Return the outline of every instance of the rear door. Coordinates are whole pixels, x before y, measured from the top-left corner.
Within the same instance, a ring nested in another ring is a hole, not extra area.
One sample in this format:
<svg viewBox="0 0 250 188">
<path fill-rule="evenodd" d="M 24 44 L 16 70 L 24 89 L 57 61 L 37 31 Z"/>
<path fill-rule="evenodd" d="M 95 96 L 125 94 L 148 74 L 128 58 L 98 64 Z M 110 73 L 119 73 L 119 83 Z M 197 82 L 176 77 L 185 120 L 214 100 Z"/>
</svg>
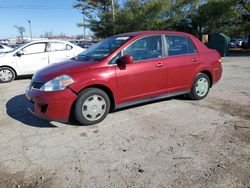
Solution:
<svg viewBox="0 0 250 188">
<path fill-rule="evenodd" d="M 165 62 L 167 67 L 167 73 L 168 79 L 167 77 L 168 82 L 167 84 L 169 91 L 169 93 L 171 93 L 190 90 L 191 89 L 191 85 L 196 68 L 199 64 L 200 63 L 198 51 L 191 40 L 188 37 L 180 35 L 165 35 L 166 42 L 167 58 L 165 58 Z"/>
<path fill-rule="evenodd" d="M 72 46 L 66 43 L 62 42 L 50 42 L 47 49 L 49 53 L 49 64 L 51 64 L 61 62 L 69 59 L 73 57 L 76 54 L 72 53 Z"/>
<path fill-rule="evenodd" d="M 116 66 L 117 88 L 120 101 L 122 103 L 142 98 L 147 97 L 155 96 L 166 91 L 167 81 L 166 67 L 164 62 L 162 59 L 163 55 L 162 46 L 162 35 L 154 35 L 141 38 L 137 40 L 131 44 L 122 51 L 122 56 L 127 54 L 133 56 L 134 62 L 131 64 L 127 64 L 125 70 L 121 70 Z"/>
</svg>

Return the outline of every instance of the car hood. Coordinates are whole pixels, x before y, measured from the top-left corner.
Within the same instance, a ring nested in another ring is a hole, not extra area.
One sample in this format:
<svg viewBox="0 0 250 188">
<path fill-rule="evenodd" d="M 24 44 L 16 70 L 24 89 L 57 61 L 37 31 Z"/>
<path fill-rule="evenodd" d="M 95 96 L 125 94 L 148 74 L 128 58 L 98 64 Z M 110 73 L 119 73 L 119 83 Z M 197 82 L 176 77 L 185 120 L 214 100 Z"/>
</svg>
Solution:
<svg viewBox="0 0 250 188">
<path fill-rule="evenodd" d="M 39 81 L 48 81 L 56 77 L 62 75 L 66 75 L 64 74 L 71 76 L 76 72 L 80 72 L 89 69 L 91 69 L 94 63 L 95 62 L 89 61 L 82 62 L 78 61 L 70 60 L 69 61 L 65 61 L 60 63 L 53 64 L 42 69 L 35 73 L 32 79 L 32 80 Z"/>
<path fill-rule="evenodd" d="M 4 57 L 6 54 L 7 53 L 1 52 L 0 54 L 0 58 Z"/>
<path fill-rule="evenodd" d="M 0 58 L 4 58 L 8 56 L 10 55 L 8 54 L 13 54 L 11 52 L 13 51 L 8 51 L 10 52 L 1 52 L 0 54 Z"/>
</svg>

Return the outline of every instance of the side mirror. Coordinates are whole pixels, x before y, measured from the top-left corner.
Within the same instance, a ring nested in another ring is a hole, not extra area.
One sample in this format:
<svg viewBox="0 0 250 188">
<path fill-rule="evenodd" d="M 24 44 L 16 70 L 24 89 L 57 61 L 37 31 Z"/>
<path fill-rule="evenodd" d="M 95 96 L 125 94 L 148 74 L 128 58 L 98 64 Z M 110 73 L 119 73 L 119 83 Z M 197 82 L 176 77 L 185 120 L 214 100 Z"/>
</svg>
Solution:
<svg viewBox="0 0 250 188">
<path fill-rule="evenodd" d="M 125 70 L 126 68 L 126 64 L 130 64 L 133 63 L 133 56 L 129 55 L 125 55 L 120 58 L 118 59 L 117 60 L 116 62 L 118 66 L 121 70 Z"/>
<path fill-rule="evenodd" d="M 22 57 L 20 56 L 24 55 L 24 51 L 22 50 L 19 51 L 15 54 L 19 57 Z"/>
</svg>

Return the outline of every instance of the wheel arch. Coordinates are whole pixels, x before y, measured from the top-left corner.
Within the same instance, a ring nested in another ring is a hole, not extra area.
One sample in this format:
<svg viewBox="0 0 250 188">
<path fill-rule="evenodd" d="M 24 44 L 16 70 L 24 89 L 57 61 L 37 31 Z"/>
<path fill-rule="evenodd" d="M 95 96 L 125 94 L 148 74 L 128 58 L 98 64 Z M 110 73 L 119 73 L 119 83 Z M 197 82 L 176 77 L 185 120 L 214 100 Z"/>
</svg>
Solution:
<svg viewBox="0 0 250 188">
<path fill-rule="evenodd" d="M 103 90 L 108 96 L 110 100 L 110 110 L 111 112 L 115 110 L 115 98 L 113 93 L 111 89 L 108 87 L 104 85 L 100 84 L 93 84 L 89 85 L 74 93 L 77 95 L 79 95 L 79 93 L 88 88 L 97 88 Z M 70 115 L 69 119 L 71 120 L 73 119 L 73 115 L 75 103 L 77 101 L 74 101 L 71 107 Z"/>
<path fill-rule="evenodd" d="M 208 70 L 203 70 L 201 71 L 200 72 L 200 73 L 204 73 L 205 74 L 209 77 L 210 83 L 210 89 L 212 87 L 213 83 L 213 78 L 212 73 Z"/>
<path fill-rule="evenodd" d="M 92 84 L 94 85 L 90 85 L 84 88 L 79 92 L 77 93 L 79 93 L 83 90 L 89 88 L 97 88 L 103 90 L 108 96 L 109 97 L 111 106 L 110 107 L 111 111 L 114 111 L 115 109 L 115 100 L 114 95 L 111 89 L 108 87 L 104 85 L 100 84 Z"/>
<path fill-rule="evenodd" d="M 9 68 L 14 71 L 15 77 L 16 79 L 17 74 L 17 70 L 16 72 L 15 68 L 12 67 L 7 65 L 1 65 L 0 68 L 5 68 L 3 67 Z"/>
</svg>

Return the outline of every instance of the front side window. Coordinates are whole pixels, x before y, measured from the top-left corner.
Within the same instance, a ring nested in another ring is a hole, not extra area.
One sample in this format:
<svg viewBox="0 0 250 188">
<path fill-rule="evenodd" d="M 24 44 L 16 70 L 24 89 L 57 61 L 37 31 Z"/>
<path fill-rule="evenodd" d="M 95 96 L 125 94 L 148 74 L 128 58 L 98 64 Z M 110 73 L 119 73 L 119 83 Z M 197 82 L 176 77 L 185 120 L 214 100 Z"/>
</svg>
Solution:
<svg viewBox="0 0 250 188">
<path fill-rule="evenodd" d="M 154 36 L 144 37 L 136 41 L 130 45 L 124 50 L 123 51 L 123 55 L 129 55 L 133 56 L 134 61 L 139 61 L 143 60 L 161 58 L 162 56 L 162 45 L 161 36 L 159 35 Z"/>
<path fill-rule="evenodd" d="M 80 54 L 75 58 L 75 60 L 82 61 L 92 60 L 95 61 L 99 61 L 103 59 L 108 56 L 123 44 L 131 38 L 130 36 L 115 36 L 117 37 L 112 37 L 105 39 L 98 43 L 92 46 Z"/>
<path fill-rule="evenodd" d="M 184 36 L 167 35 L 166 38 L 167 48 L 167 52 L 168 56 L 172 56 L 188 54 L 197 53 L 197 50 L 194 45 L 192 41 L 188 38 Z"/>
<path fill-rule="evenodd" d="M 46 44 L 44 43 L 39 43 L 35 44 L 32 44 L 22 49 L 22 50 L 24 54 L 25 55 L 38 53 L 42 53 L 45 52 L 45 48 Z"/>
<path fill-rule="evenodd" d="M 0 49 L 3 49 L 3 47 L 4 46 L 0 45 Z"/>
</svg>

